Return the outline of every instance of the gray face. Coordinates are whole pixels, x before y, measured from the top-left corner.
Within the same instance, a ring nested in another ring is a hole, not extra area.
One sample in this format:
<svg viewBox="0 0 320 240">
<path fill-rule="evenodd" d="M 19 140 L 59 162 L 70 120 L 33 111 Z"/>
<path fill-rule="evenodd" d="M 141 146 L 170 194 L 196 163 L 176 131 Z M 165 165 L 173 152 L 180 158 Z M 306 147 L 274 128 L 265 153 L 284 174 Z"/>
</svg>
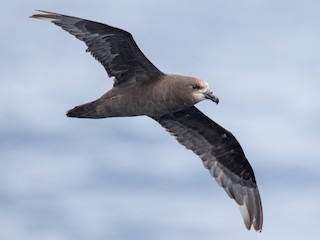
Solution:
<svg viewBox="0 0 320 240">
<path fill-rule="evenodd" d="M 219 100 L 209 89 L 209 85 L 205 81 L 198 79 L 190 79 L 187 84 L 191 95 L 194 102 L 197 103 L 205 99 L 209 99 L 217 103 L 218 105 Z"/>
</svg>

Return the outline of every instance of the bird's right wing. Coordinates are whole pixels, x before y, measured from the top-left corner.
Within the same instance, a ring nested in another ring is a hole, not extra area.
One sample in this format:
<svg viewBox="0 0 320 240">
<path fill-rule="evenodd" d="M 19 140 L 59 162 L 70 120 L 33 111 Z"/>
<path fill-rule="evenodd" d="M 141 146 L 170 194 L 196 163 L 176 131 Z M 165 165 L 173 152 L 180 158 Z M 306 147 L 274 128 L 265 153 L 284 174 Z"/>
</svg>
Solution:
<svg viewBox="0 0 320 240">
<path fill-rule="evenodd" d="M 104 67 L 108 73 L 109 77 L 115 76 L 115 85 L 120 84 L 127 84 L 151 80 L 156 77 L 163 74 L 163 73 L 154 66 L 144 55 L 135 42 L 131 34 L 121 29 L 104 24 L 79 18 L 45 11 L 39 11 L 42 13 L 31 16 L 33 18 L 49 21 L 59 26 L 80 40 L 85 42 L 87 46 L 87 51 L 91 53 Z"/>
<path fill-rule="evenodd" d="M 233 135 L 213 121 L 194 106 L 175 113 L 164 115 L 160 117 L 152 117 L 157 121 L 168 131 L 175 136 L 178 141 L 188 149 L 190 149 L 201 158 L 205 167 L 209 170 L 211 175 L 217 180 L 218 184 L 224 188 L 228 195 L 238 203 L 246 226 L 249 230 L 253 224 L 255 230 L 261 231 L 263 220 L 262 206 L 260 197 L 253 170 L 248 162 L 240 145 Z"/>
</svg>

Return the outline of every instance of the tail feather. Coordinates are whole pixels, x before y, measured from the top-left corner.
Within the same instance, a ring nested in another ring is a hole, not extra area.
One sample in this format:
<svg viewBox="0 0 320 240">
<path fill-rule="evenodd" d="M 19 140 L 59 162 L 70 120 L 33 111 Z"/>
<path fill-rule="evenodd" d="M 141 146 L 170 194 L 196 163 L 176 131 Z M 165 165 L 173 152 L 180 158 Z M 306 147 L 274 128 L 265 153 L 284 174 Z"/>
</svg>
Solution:
<svg viewBox="0 0 320 240">
<path fill-rule="evenodd" d="M 99 118 L 103 118 L 106 116 L 100 112 L 100 114 L 97 110 L 98 102 L 98 100 L 95 101 L 77 106 L 74 108 L 68 111 L 67 111 L 66 115 L 69 117 L 84 118 L 92 118 L 96 119 Z"/>
</svg>

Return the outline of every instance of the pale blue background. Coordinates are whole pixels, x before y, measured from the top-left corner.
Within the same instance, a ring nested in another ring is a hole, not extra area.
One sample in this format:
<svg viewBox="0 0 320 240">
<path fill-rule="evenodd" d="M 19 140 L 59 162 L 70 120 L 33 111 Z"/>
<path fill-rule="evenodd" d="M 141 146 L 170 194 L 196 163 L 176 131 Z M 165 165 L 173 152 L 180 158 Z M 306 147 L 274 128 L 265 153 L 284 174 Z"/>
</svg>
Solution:
<svg viewBox="0 0 320 240">
<path fill-rule="evenodd" d="M 1 8 L 0 67 L 1 71 L 0 106 L 0 240 L 22 240 L 163 239 L 273 239 L 319 239 L 320 191 L 320 56 L 320 1 L 255 0 L 209 1 L 117 1 L 12 1 L 2 1 Z M 221 99 L 218 106 L 207 100 L 197 105 L 201 110 L 233 133 L 240 142 L 255 171 L 264 207 L 264 227 L 262 233 L 246 230 L 237 206 L 216 183 L 205 169 L 197 156 L 180 145 L 154 121 L 145 117 L 97 120 L 70 119 L 64 115 L 65 111 L 77 105 L 96 99 L 111 87 L 112 83 L 99 63 L 86 53 L 84 44 L 52 24 L 27 18 L 34 13 L 34 9 L 49 10 L 99 21 L 123 28 L 132 33 L 139 46 L 153 63 L 163 71 L 200 77 L 209 83 L 211 89 Z"/>
</svg>

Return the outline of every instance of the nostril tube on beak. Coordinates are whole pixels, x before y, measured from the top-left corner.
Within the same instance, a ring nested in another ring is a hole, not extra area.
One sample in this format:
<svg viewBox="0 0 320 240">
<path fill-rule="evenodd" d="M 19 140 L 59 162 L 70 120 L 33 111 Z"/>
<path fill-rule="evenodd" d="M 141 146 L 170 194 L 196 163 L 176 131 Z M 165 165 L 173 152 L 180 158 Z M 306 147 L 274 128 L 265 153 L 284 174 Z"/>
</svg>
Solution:
<svg viewBox="0 0 320 240">
<path fill-rule="evenodd" d="M 206 99 L 209 99 L 217 104 L 219 103 L 219 98 L 213 94 L 210 90 L 207 90 L 204 94 Z"/>
</svg>

